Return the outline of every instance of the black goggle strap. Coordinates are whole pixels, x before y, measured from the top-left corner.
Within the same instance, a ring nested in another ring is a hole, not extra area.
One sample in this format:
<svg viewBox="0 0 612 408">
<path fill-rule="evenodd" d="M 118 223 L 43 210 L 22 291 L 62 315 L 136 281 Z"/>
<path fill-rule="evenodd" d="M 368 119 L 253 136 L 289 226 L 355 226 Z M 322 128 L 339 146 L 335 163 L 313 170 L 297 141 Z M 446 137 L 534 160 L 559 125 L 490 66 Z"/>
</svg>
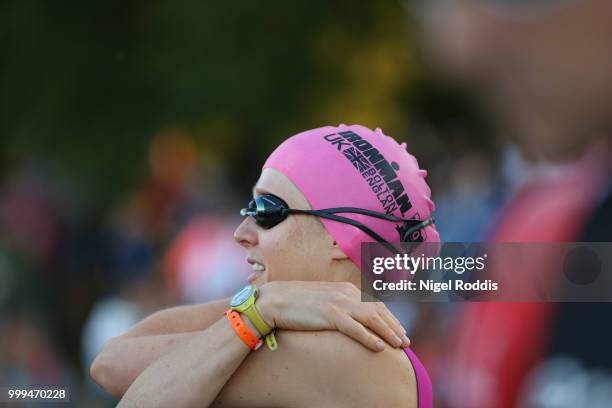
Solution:
<svg viewBox="0 0 612 408">
<path fill-rule="evenodd" d="M 321 214 L 353 213 L 355 213 L 394 222 L 399 222 L 420 221 L 415 219 L 406 219 L 365 209 L 349 207 L 340 207 L 336 208 L 331 208 L 319 210 L 310 210 L 310 214 L 321 216 Z M 421 221 L 404 232 L 404 236 L 408 236 L 417 231 L 435 223 L 435 217 L 430 217 Z M 294 211 L 290 209 L 289 212 Z"/>
<path fill-rule="evenodd" d="M 290 209 L 286 211 L 290 212 L 288 213 L 301 214 L 299 213 L 313 215 L 351 225 L 361 230 L 370 236 L 385 247 L 394 254 L 400 250 L 391 244 L 378 234 L 368 227 L 357 221 L 350 218 L 344 217 L 337 215 L 319 211 L 315 210 L 310 211 L 306 210 L 298 210 Z"/>
<path fill-rule="evenodd" d="M 287 213 L 292 214 L 304 214 L 313 215 L 333 220 L 355 226 L 373 238 L 384 246 L 394 254 L 401 252 L 378 234 L 363 224 L 353 219 L 337 215 L 334 213 L 356 213 L 395 222 L 416 221 L 413 219 L 405 219 L 391 215 L 384 214 L 369 210 L 350 207 L 341 207 L 337 208 L 332 208 L 321 210 L 308 210 L 286 209 Z M 408 229 L 404 232 L 404 236 L 409 236 L 413 233 L 427 226 L 435 223 L 434 217 L 429 217 Z"/>
<path fill-rule="evenodd" d="M 278 197 L 269 194 L 260 196 L 253 200 L 249 204 L 249 208 L 241 210 L 241 215 L 257 215 L 257 211 L 266 212 L 273 212 L 286 210 L 293 211 L 293 209 L 290 209 L 286 202 Z M 415 220 L 408 220 L 392 215 L 355 207 L 337 207 L 333 208 L 330 208 L 318 210 L 298 210 L 301 211 L 308 211 L 308 214 L 315 215 L 322 213 L 332 214 L 345 213 L 356 213 L 394 222 L 415 221 Z"/>
<path fill-rule="evenodd" d="M 355 213 L 369 216 L 389 221 L 398 222 L 411 221 L 415 221 L 410 219 L 405 219 L 392 215 L 378 212 L 361 208 L 349 207 L 338 207 L 334 208 L 330 208 L 312 211 L 319 211 L 332 214 L 341 213 Z"/>
<path fill-rule="evenodd" d="M 394 222 L 417 221 L 413 219 L 406 219 L 365 209 L 352 207 L 340 207 L 317 210 L 306 210 L 290 209 L 283 200 L 275 196 L 271 199 L 266 196 L 260 196 L 255 200 L 251 201 L 249 208 L 241 209 L 240 214 L 243 216 L 255 216 L 280 211 L 283 215 L 288 214 L 303 214 L 312 215 L 348 224 L 357 227 L 383 245 L 393 253 L 398 253 L 397 249 L 378 234 L 363 224 L 353 219 L 337 215 L 339 213 L 355 213 Z M 435 223 L 435 218 L 429 217 L 408 229 L 404 232 L 404 236 L 408 236 L 417 231 L 427 226 Z M 267 209 L 265 204 L 271 204 Z"/>
<path fill-rule="evenodd" d="M 321 210 L 306 210 L 290 209 L 282 207 L 275 207 L 288 214 L 302 214 L 313 215 L 334 220 L 356 226 L 368 234 L 381 243 L 385 240 L 366 226 L 352 219 L 335 215 L 338 213 L 355 213 L 394 222 L 415 221 L 414 219 L 405 219 L 391 215 L 380 213 L 373 211 L 359 208 L 347 207 L 340 207 Z M 435 223 L 434 217 L 429 217 L 405 231 L 404 235 L 408 236 L 417 231 L 427 226 Z M 240 214 L 243 216 L 252 216 L 261 215 L 261 212 L 265 212 L 252 207 L 241 209 Z"/>
</svg>

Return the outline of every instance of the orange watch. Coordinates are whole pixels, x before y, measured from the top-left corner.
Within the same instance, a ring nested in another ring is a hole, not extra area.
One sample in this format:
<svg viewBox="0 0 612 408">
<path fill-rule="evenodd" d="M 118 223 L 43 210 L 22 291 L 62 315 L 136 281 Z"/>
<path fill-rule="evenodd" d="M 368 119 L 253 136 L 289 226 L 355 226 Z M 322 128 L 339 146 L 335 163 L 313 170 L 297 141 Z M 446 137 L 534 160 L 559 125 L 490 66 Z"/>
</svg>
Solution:
<svg viewBox="0 0 612 408">
<path fill-rule="evenodd" d="M 236 333 L 247 346 L 252 350 L 256 350 L 260 348 L 263 343 L 263 341 L 251 331 L 247 324 L 242 319 L 239 312 L 237 312 L 229 308 L 225 313 L 225 314 L 232 327 Z"/>
</svg>

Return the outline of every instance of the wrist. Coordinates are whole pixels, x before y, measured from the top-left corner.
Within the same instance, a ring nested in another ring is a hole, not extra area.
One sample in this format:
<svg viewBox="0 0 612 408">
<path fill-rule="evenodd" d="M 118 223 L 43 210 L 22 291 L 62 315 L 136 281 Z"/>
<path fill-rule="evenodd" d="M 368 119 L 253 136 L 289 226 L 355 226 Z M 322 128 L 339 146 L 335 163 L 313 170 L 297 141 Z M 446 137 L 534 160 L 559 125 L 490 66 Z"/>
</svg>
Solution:
<svg viewBox="0 0 612 408">
<path fill-rule="evenodd" d="M 243 321 L 252 333 L 256 335 L 260 338 L 262 337 L 261 333 L 259 332 L 255 326 L 251 321 L 245 314 L 241 313 L 240 315 Z"/>
<path fill-rule="evenodd" d="M 257 309 L 263 319 L 272 329 L 276 329 L 276 319 L 275 319 L 278 301 L 275 288 L 278 284 L 270 282 L 259 287 L 259 295 L 256 304 Z"/>
</svg>

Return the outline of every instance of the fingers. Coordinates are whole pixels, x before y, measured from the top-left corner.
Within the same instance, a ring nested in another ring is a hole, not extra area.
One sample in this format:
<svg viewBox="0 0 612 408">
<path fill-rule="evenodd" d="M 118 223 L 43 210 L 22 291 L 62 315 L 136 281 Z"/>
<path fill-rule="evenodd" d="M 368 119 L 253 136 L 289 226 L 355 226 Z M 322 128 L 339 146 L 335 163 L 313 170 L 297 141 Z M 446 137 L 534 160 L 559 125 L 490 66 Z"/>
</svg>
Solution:
<svg viewBox="0 0 612 408">
<path fill-rule="evenodd" d="M 408 347 L 410 343 L 405 331 L 399 321 L 388 309 L 383 302 L 363 302 L 361 298 L 361 292 L 353 285 L 343 285 L 337 293 L 335 293 L 332 304 L 335 311 L 342 311 L 358 323 L 362 327 L 369 329 L 376 335 L 383 339 L 389 344 L 394 347 Z"/>
<path fill-rule="evenodd" d="M 339 312 L 336 317 L 336 328 L 342 333 L 352 338 L 371 350 L 377 352 L 384 350 L 385 346 L 383 341 L 378 337 L 370 332 L 360 323 L 345 313 Z"/>
<path fill-rule="evenodd" d="M 384 319 L 379 310 L 379 306 L 375 303 L 360 303 L 352 315 L 355 319 L 379 336 L 392 346 L 396 348 L 402 346 L 403 341 L 398 333 L 394 330 L 394 326 L 397 326 L 395 322 L 389 323 L 390 318 Z"/>
<path fill-rule="evenodd" d="M 393 347 L 407 347 L 410 343 L 405 331 L 398 320 L 382 302 L 367 302 L 363 301 L 360 290 L 354 285 L 343 282 L 334 283 L 326 282 L 291 282 L 292 288 L 291 294 L 287 294 L 287 290 L 282 291 L 285 297 L 289 296 L 293 300 L 282 307 L 269 307 L 273 311 L 278 309 L 278 313 L 268 312 L 267 303 L 264 298 L 268 297 L 270 304 L 274 304 L 274 297 L 263 294 L 269 287 L 261 287 L 262 295 L 257 308 L 267 317 L 272 316 L 276 326 L 290 330 L 337 330 L 360 343 L 372 351 L 383 351 L 386 342 Z"/>
<path fill-rule="evenodd" d="M 411 342 L 407 335 L 405 330 L 399 321 L 388 309 L 384 304 L 380 303 L 378 306 L 378 313 L 387 324 L 402 341 L 401 346 L 404 347 L 408 347 Z"/>
<path fill-rule="evenodd" d="M 399 345 L 396 346 L 408 347 L 410 345 L 410 341 L 406 334 L 405 330 L 398 319 L 391 313 L 384 303 L 380 302 L 367 302 L 376 306 L 375 308 L 380 316 L 388 326 L 400 340 Z M 350 297 L 355 299 L 360 298 L 363 305 L 362 292 L 357 287 L 350 283 L 343 283 L 342 289 L 345 294 Z M 383 335 L 382 331 L 380 332 L 372 327 L 365 325 L 376 331 L 380 335 L 384 337 L 391 345 L 396 345 L 396 342 L 392 335 Z M 393 338 L 393 340 L 389 342 L 388 338 Z M 380 329 L 382 330 L 387 331 L 386 329 Z"/>
</svg>

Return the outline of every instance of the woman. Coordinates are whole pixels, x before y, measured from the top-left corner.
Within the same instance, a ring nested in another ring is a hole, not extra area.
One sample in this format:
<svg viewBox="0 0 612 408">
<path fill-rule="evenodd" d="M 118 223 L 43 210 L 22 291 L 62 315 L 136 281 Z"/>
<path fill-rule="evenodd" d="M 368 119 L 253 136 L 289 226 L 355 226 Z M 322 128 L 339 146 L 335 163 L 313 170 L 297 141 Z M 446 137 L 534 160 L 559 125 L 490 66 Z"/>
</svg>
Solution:
<svg viewBox="0 0 612 408">
<path fill-rule="evenodd" d="M 407 348 L 409 341 L 399 323 L 382 303 L 360 302 L 360 242 L 438 241 L 439 237 L 429 218 L 434 207 L 424 178 L 426 174 L 404 147 L 378 130 L 373 131 L 365 127 L 341 125 L 310 130 L 291 137 L 278 147 L 267 160 L 253 192 L 254 200 L 241 213 L 247 217 L 235 231 L 235 240 L 247 250 L 247 261 L 254 267 L 248 282 L 259 286 L 259 296 L 255 299 L 252 288 L 234 298 L 230 312 L 227 300 L 161 311 L 146 319 L 128 333 L 107 343 L 91 368 L 93 378 L 115 396 L 123 396 L 120 406 L 266 406 L 289 407 L 314 406 L 431 407 L 431 385 L 424 369 L 414 354 Z M 247 293 L 260 317 L 239 308 L 245 306 Z M 259 337 L 277 328 L 276 339 L 271 334 L 265 337 L 269 347 L 260 347 Z M 381 338 L 392 346 L 386 348 Z"/>
</svg>

